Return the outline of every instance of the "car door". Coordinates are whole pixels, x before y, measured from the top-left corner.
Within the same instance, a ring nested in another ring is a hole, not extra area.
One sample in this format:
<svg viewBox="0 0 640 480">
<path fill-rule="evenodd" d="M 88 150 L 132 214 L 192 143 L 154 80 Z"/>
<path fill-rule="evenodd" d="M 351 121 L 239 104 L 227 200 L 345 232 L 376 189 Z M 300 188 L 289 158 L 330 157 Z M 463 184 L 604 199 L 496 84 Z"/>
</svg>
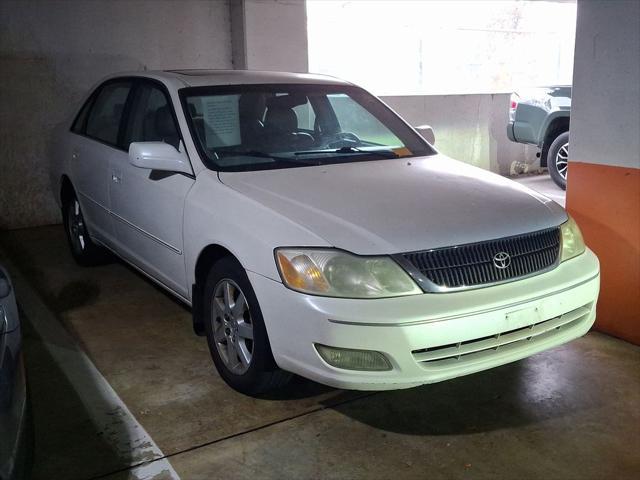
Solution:
<svg viewBox="0 0 640 480">
<path fill-rule="evenodd" d="M 195 181 L 195 176 L 178 173 L 154 171 L 137 167 L 130 163 L 127 155 L 112 157 L 111 168 L 110 197 L 118 250 L 120 254 L 164 285 L 182 296 L 187 297 L 188 293 L 183 247 L 183 214 L 185 198 Z M 137 84 L 133 97 L 124 139 L 127 147 L 133 142 L 162 141 L 184 151 L 174 109 L 164 86 L 153 81 L 141 80 Z"/>
<path fill-rule="evenodd" d="M 114 235 L 113 223 L 110 213 L 109 185 L 110 179 L 110 163 L 113 158 L 127 155 L 119 142 L 123 114 L 132 86 L 132 81 L 124 79 L 115 79 L 107 82 L 98 88 L 82 109 L 72 128 L 70 169 L 75 190 L 91 235 L 108 245 L 112 243 Z"/>
</svg>

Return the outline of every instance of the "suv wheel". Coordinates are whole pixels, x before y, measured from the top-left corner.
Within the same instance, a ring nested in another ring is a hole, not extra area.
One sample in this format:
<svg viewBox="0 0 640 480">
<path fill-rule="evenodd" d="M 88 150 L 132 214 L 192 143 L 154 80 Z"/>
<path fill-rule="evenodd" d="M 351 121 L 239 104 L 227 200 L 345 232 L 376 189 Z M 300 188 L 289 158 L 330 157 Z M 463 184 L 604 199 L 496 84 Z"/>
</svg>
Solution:
<svg viewBox="0 0 640 480">
<path fill-rule="evenodd" d="M 547 164 L 551 178 L 561 189 L 566 189 L 567 174 L 569 154 L 569 132 L 564 132 L 557 137 L 552 143 L 547 154 Z"/>
<path fill-rule="evenodd" d="M 240 392 L 249 395 L 257 395 L 284 386 L 292 376 L 278 368 L 273 358 L 264 322 L 258 302 L 245 271 L 238 261 L 231 257 L 225 257 L 216 262 L 208 275 L 202 300 L 208 346 L 216 369 L 228 385 Z"/>
</svg>

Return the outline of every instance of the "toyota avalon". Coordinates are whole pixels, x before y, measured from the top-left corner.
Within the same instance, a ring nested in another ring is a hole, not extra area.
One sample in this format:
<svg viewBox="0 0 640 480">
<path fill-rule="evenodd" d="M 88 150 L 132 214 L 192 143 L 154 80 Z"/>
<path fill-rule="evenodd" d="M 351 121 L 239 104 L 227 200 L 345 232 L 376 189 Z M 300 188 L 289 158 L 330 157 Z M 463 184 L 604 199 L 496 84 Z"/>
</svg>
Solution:
<svg viewBox="0 0 640 480">
<path fill-rule="evenodd" d="M 73 118 L 56 132 L 52 160 L 52 181 L 73 256 L 83 266 L 102 262 L 108 249 L 192 308 L 194 332 L 206 336 L 215 368 L 231 387 L 251 395 L 282 386 L 293 373 L 334 387 L 368 390 L 398 389 L 445 380 L 515 361 L 579 337 L 593 325 L 599 286 L 599 265 L 596 256 L 585 246 L 578 226 L 559 205 L 541 195 L 507 179 L 439 154 L 428 129 L 414 129 L 379 99 L 351 83 L 324 76 L 269 72 L 189 70 L 116 74 L 94 86 Z"/>
</svg>

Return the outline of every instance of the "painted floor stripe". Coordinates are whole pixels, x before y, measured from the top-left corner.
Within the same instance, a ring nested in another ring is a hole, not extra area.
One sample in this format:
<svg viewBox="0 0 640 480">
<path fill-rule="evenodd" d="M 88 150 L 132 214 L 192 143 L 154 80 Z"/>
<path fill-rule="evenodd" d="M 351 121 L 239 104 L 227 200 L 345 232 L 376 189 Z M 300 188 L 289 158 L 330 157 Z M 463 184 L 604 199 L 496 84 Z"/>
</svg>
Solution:
<svg viewBox="0 0 640 480">
<path fill-rule="evenodd" d="M 151 480 L 157 478 L 172 480 L 181 480 L 160 449 L 84 352 L 77 345 L 73 339 L 8 258 L 0 250 L 0 261 L 9 271 L 16 289 L 18 300 L 29 322 L 43 341 L 44 345 L 74 389 L 96 427 L 111 444 L 123 460 L 123 469 L 128 466 L 132 467 L 129 472 L 133 478 L 140 480 Z M 101 471 L 102 475 L 110 473 Z"/>
</svg>

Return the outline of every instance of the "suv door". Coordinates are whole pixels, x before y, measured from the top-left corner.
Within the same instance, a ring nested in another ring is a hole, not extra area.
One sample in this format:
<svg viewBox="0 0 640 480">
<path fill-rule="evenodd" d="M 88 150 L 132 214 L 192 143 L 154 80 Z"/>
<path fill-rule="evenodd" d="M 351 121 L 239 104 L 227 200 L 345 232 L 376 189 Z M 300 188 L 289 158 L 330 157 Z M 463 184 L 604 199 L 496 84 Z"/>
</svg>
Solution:
<svg viewBox="0 0 640 480">
<path fill-rule="evenodd" d="M 71 150 L 70 169 L 75 190 L 91 235 L 106 244 L 112 244 L 114 233 L 110 212 L 109 184 L 110 178 L 110 162 L 113 157 L 127 156 L 119 141 L 124 110 L 132 87 L 132 81 L 115 79 L 101 85 L 86 103 L 72 127 Z"/>
<path fill-rule="evenodd" d="M 124 257 L 170 289 L 186 298 L 188 293 L 183 247 L 183 214 L 185 198 L 196 179 L 192 176 L 178 173 L 153 171 L 136 167 L 129 162 L 128 156 L 112 157 L 110 190 L 111 208 L 114 216 L 117 250 Z M 184 152 L 181 135 L 175 119 L 175 112 L 164 86 L 151 80 L 140 80 L 135 90 L 124 136 L 126 148 L 133 142 L 163 141 Z"/>
</svg>

